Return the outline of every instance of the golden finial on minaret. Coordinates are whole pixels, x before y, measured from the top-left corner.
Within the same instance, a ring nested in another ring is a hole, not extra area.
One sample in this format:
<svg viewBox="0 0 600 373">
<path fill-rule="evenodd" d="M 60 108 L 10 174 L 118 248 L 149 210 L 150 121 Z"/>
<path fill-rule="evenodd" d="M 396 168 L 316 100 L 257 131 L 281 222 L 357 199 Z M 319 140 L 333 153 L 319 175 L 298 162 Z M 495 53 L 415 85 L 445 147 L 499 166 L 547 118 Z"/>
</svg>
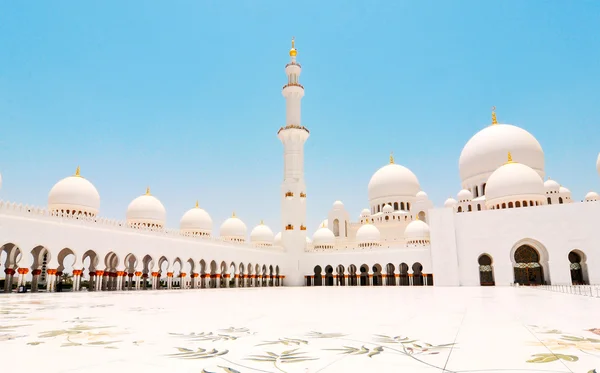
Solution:
<svg viewBox="0 0 600 373">
<path fill-rule="evenodd" d="M 151 195 L 150 191 L 150 187 L 147 187 L 146 191 L 146 195 L 149 195 L 147 196 Z"/>
<path fill-rule="evenodd" d="M 394 161 L 393 152 L 390 153 L 390 159 L 389 157 L 390 164 L 394 164 Z"/>
<path fill-rule="evenodd" d="M 295 39 L 296 38 L 292 37 L 292 46 L 289 52 L 290 57 L 296 57 L 297 53 L 297 50 L 295 48 Z"/>
<path fill-rule="evenodd" d="M 498 124 L 495 111 L 496 107 L 494 105 L 492 108 L 492 125 L 494 125 Z"/>
<path fill-rule="evenodd" d="M 195 206 L 195 208 L 199 208 L 199 202 L 197 199 Z"/>
<path fill-rule="evenodd" d="M 513 163 L 513 161 L 512 157 L 511 152 L 508 152 L 507 163 Z"/>
<path fill-rule="evenodd" d="M 79 177 L 81 177 L 80 172 L 80 166 L 77 166 L 76 171 L 74 176 Z"/>
</svg>

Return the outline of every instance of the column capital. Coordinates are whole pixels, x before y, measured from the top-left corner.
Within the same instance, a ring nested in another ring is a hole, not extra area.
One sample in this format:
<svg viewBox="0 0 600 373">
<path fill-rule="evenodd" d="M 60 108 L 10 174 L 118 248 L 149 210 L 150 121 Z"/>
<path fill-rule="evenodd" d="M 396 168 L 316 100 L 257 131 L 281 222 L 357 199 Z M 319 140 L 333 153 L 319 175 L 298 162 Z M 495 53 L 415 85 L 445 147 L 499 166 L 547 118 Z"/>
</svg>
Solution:
<svg viewBox="0 0 600 373">
<path fill-rule="evenodd" d="M 142 272 L 138 271 L 137 271 L 134 273 L 136 277 L 137 275 L 138 277 L 142 275 Z M 132 275 L 130 272 L 130 277 Z"/>
<path fill-rule="evenodd" d="M 29 269 L 27 268 L 18 268 L 18 273 L 21 274 L 26 275 L 29 271 Z"/>
<path fill-rule="evenodd" d="M 173 272 L 167 272 L 167 277 L 173 277 Z"/>
</svg>

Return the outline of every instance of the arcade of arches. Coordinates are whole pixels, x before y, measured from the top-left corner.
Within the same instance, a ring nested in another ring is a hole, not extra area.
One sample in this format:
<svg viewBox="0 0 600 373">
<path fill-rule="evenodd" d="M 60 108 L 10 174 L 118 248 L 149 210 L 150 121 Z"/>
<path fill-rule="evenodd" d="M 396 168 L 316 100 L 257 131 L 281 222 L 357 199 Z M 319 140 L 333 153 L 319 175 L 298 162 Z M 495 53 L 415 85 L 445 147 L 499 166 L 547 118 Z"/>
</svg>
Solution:
<svg viewBox="0 0 600 373">
<path fill-rule="evenodd" d="M 334 268 L 333 266 L 327 265 L 324 269 L 318 265 L 314 267 L 314 274 L 305 276 L 305 285 L 308 286 L 433 286 L 433 275 L 429 274 L 423 273 L 423 266 L 416 261 L 409 269 L 409 265 L 405 263 L 401 263 L 398 267 L 398 272 L 393 263 L 388 263 L 384 268 L 379 264 L 375 264 L 370 268 L 366 263 L 358 266 L 351 264 L 347 270 L 341 264 Z"/>
<path fill-rule="evenodd" d="M 514 254 L 514 261 L 513 265 L 514 277 L 514 283 L 527 286 L 544 285 L 548 283 L 544 278 L 544 264 L 542 263 L 540 253 L 534 247 L 525 244 L 518 247 Z M 568 258 L 570 265 L 571 285 L 585 285 L 589 284 L 585 254 L 579 250 L 573 250 L 568 254 Z M 493 262 L 492 257 L 487 254 L 483 254 L 478 258 L 480 286 L 495 286 Z"/>
<path fill-rule="evenodd" d="M 0 287 L 5 292 L 11 292 L 23 285 L 32 292 L 77 291 L 84 290 L 91 291 L 184 289 L 247 287 L 264 287 L 283 286 L 285 276 L 280 273 L 279 266 L 262 264 L 225 262 L 175 258 L 171 260 L 163 256 L 156 258 L 149 255 L 138 257 L 130 253 L 121 258 L 116 253 L 111 252 L 102 257 L 92 250 L 86 251 L 78 261 L 73 250 L 65 247 L 56 254 L 40 245 L 31 251 L 34 263 L 27 267 L 18 266 L 24 253 L 15 244 L 9 243 L 0 247 L 0 264 L 4 267 L 5 279 L 0 281 Z"/>
</svg>

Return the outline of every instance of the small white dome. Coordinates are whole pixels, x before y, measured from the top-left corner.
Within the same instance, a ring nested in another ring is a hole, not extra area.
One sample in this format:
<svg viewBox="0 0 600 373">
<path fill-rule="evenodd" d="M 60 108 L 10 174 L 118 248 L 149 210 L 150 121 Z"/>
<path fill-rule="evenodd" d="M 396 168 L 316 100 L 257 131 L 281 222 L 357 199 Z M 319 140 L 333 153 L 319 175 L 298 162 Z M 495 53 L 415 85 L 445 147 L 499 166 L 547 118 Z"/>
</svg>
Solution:
<svg viewBox="0 0 600 373">
<path fill-rule="evenodd" d="M 457 198 L 459 202 L 463 202 L 470 201 L 473 199 L 473 195 L 472 192 L 466 189 L 462 189 L 457 195 Z"/>
<path fill-rule="evenodd" d="M 560 184 L 554 180 L 549 179 L 544 182 L 544 188 L 547 194 L 548 193 L 558 193 L 560 190 Z"/>
<path fill-rule="evenodd" d="M 571 191 L 567 188 L 563 186 L 560 186 L 559 193 L 563 194 L 564 195 L 569 195 L 569 196 L 571 195 Z"/>
<path fill-rule="evenodd" d="M 396 197 L 403 197 L 408 196 L 413 197 L 421 190 L 417 177 L 412 171 L 405 167 L 394 163 L 390 163 L 376 171 L 371 178 L 368 187 L 368 194 L 370 203 L 373 204 L 373 201 L 383 198 L 387 198 L 396 199 Z"/>
<path fill-rule="evenodd" d="M 282 246 L 282 233 L 280 232 L 275 235 L 273 245 L 276 246 Z"/>
<path fill-rule="evenodd" d="M 508 200 L 499 202 L 509 202 L 508 199 L 513 199 L 518 200 L 522 198 L 527 199 L 533 199 L 538 202 L 544 199 L 545 192 L 543 180 L 537 172 L 529 166 L 519 163 L 513 162 L 509 152 L 508 162 L 492 173 L 488 180 L 486 188 L 486 203 L 492 205 L 502 199 Z"/>
<path fill-rule="evenodd" d="M 390 204 L 386 204 L 382 210 L 383 213 L 388 214 L 389 214 L 393 212 L 393 208 Z"/>
<path fill-rule="evenodd" d="M 339 210 L 344 208 L 344 204 L 340 201 L 339 200 L 335 201 L 333 205 L 333 209 Z"/>
<path fill-rule="evenodd" d="M 585 199 L 586 202 L 593 202 L 598 201 L 600 200 L 600 196 L 598 193 L 591 191 L 590 192 L 586 194 Z"/>
<path fill-rule="evenodd" d="M 75 175 L 67 177 L 57 182 L 49 192 L 48 201 L 48 207 L 50 211 L 70 212 L 72 214 L 76 214 L 80 212 L 88 215 L 95 216 L 98 214 L 100 205 L 100 197 L 98 191 L 90 181 L 80 176 L 78 167 Z"/>
<path fill-rule="evenodd" d="M 404 235 L 408 243 L 425 243 L 429 242 L 430 238 L 430 229 L 428 225 L 424 222 L 417 219 L 408 224 L 405 230 Z"/>
<path fill-rule="evenodd" d="M 482 129 L 469 140 L 462 150 L 459 161 L 460 176 L 463 183 L 469 185 L 484 182 L 486 178 L 498 168 L 502 166 L 506 160 L 506 155 L 509 151 L 522 163 L 534 169 L 540 177 L 544 177 L 544 154 L 541 146 L 534 136 L 527 131 L 517 126 L 506 124 L 495 124 Z"/>
<path fill-rule="evenodd" d="M 225 220 L 222 224 L 220 228 L 220 237 L 225 239 L 234 241 L 243 242 L 246 240 L 247 228 L 243 221 L 236 217 L 235 212 L 231 217 Z"/>
<path fill-rule="evenodd" d="M 458 203 L 454 198 L 450 197 L 444 202 L 444 207 L 449 208 L 454 208 L 457 204 Z"/>
<path fill-rule="evenodd" d="M 196 207 L 189 210 L 183 215 L 180 221 L 180 229 L 182 233 L 186 233 L 204 235 L 211 235 L 213 226 L 213 222 L 210 216 L 204 209 L 200 208 L 197 201 Z"/>
<path fill-rule="evenodd" d="M 163 227 L 166 220 L 166 210 L 160 201 L 150 194 L 149 187 L 144 195 L 136 198 L 130 203 L 127 209 L 126 216 L 128 224 L 134 226 L 144 226 L 153 227 L 151 226 Z"/>
<path fill-rule="evenodd" d="M 359 244 L 367 244 L 371 245 L 380 243 L 380 231 L 375 225 L 367 223 L 362 225 L 358 230 L 356 235 L 356 239 Z"/>
<path fill-rule="evenodd" d="M 367 218 L 371 216 L 371 213 L 369 209 L 363 209 L 361 212 L 360 217 L 363 218 Z"/>
<path fill-rule="evenodd" d="M 321 226 L 315 233 L 313 236 L 313 245 L 318 248 L 323 247 L 333 247 L 335 243 L 335 237 L 333 232 L 329 228 Z"/>
<path fill-rule="evenodd" d="M 272 246 L 274 242 L 274 235 L 271 229 L 261 221 L 261 223 L 255 227 L 252 231 L 250 235 L 250 240 L 252 243 L 264 245 L 268 246 Z"/>
<path fill-rule="evenodd" d="M 416 198 L 420 200 L 424 200 L 428 199 L 428 197 L 427 193 L 421 190 L 416 194 Z"/>
</svg>

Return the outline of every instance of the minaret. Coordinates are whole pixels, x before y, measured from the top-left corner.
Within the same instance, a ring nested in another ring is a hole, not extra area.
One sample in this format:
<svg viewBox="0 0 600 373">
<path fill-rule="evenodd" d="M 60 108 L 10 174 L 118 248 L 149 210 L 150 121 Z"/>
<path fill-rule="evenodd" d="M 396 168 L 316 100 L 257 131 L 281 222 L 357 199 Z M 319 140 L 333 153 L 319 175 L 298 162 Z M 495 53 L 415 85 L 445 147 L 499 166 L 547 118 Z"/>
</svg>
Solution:
<svg viewBox="0 0 600 373">
<path fill-rule="evenodd" d="M 298 83 L 302 67 L 296 61 L 297 52 L 295 48 L 295 42 L 292 38 L 292 47 L 289 52 L 291 61 L 286 65 L 285 70 L 288 79 L 282 90 L 282 94 L 286 100 L 286 126 L 279 129 L 278 136 L 284 147 L 284 176 L 281 190 L 282 208 L 282 243 L 285 249 L 289 254 L 290 265 L 287 269 L 285 285 L 300 286 L 304 284 L 303 275 L 300 271 L 299 261 L 306 245 L 306 188 L 304 178 L 304 144 L 310 135 L 308 129 L 301 125 L 301 100 L 304 95 L 304 87 Z"/>
</svg>

